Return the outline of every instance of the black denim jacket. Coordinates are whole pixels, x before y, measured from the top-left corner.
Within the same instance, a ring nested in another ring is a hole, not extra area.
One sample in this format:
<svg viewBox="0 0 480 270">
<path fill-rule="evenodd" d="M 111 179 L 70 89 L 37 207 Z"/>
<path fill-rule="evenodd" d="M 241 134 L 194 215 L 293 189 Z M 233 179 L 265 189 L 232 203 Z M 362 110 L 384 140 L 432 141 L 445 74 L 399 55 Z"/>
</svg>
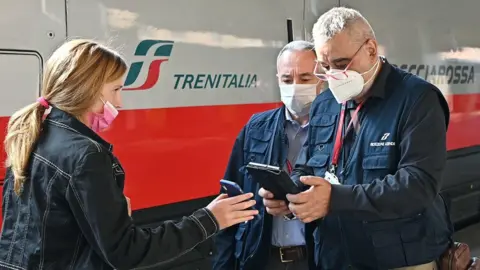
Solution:
<svg viewBox="0 0 480 270">
<path fill-rule="evenodd" d="M 112 152 L 112 145 L 103 140 L 89 128 L 72 116 L 54 107 L 43 124 L 43 129 L 31 157 L 23 192 L 18 197 L 13 190 L 13 177 L 9 169 L 6 174 L 3 193 L 3 224 L 0 239 L 0 269 L 89 269 L 146 269 L 170 262 L 194 248 L 198 244 L 210 237 L 218 231 L 218 223 L 209 210 L 201 209 L 179 222 L 168 221 L 153 229 L 143 229 L 135 226 L 127 212 L 127 203 L 123 193 L 125 175 L 121 165 Z"/>
</svg>

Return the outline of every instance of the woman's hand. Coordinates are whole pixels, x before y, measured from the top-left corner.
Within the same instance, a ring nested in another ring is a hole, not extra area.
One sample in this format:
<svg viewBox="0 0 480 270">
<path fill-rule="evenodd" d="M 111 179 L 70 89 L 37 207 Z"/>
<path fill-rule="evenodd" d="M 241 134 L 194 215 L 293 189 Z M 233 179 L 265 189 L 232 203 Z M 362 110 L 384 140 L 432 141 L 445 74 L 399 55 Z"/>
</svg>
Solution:
<svg viewBox="0 0 480 270">
<path fill-rule="evenodd" d="M 251 220 L 258 214 L 258 210 L 245 210 L 255 205 L 255 200 L 247 200 L 253 197 L 253 193 L 244 194 L 229 198 L 227 194 L 221 194 L 209 204 L 206 208 L 210 210 L 215 217 L 219 225 L 220 230 L 246 221 Z"/>
</svg>

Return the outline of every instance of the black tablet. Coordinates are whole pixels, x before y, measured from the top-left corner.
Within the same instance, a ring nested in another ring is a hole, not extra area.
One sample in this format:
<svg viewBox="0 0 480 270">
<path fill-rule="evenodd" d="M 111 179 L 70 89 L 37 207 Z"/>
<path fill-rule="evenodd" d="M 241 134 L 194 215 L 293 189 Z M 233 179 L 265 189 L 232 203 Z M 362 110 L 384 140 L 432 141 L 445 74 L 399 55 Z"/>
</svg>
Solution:
<svg viewBox="0 0 480 270">
<path fill-rule="evenodd" d="M 251 176 L 253 181 L 257 182 L 260 186 L 274 194 L 274 199 L 281 200 L 286 200 L 286 194 L 296 194 L 302 191 L 291 179 L 289 175 L 283 170 L 278 167 L 259 163 L 251 162 L 247 164 L 246 168 L 248 172 Z"/>
</svg>

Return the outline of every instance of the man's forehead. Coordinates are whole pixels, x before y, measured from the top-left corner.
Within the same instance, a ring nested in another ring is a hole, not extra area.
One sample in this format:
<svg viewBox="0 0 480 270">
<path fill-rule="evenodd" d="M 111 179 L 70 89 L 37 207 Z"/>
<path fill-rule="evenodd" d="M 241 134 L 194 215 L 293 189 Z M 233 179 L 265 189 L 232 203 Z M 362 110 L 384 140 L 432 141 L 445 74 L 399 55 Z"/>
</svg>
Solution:
<svg viewBox="0 0 480 270">
<path fill-rule="evenodd" d="M 316 58 L 314 52 L 310 51 L 289 51 L 282 54 L 279 59 L 277 68 L 279 73 L 288 73 L 297 72 L 301 73 L 306 72 L 312 72 L 314 67 Z"/>
<path fill-rule="evenodd" d="M 354 45 L 355 45 L 346 34 L 342 33 L 336 35 L 332 38 L 327 41 L 323 42 L 317 42 L 315 45 L 318 61 L 327 63 L 331 63 L 331 62 L 339 59 L 352 57 L 356 49 Z"/>
</svg>

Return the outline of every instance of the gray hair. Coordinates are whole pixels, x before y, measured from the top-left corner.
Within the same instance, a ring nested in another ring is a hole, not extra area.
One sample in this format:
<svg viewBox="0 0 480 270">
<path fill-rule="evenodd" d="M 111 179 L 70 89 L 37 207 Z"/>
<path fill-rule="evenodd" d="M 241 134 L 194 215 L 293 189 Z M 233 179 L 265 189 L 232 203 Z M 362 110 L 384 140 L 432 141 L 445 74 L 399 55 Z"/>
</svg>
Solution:
<svg viewBox="0 0 480 270">
<path fill-rule="evenodd" d="M 282 55 L 286 52 L 295 51 L 311 51 L 316 55 L 314 43 L 302 40 L 296 40 L 290 42 L 283 47 L 280 51 L 277 57 L 277 65 L 278 67 L 279 60 Z"/>
<path fill-rule="evenodd" d="M 375 35 L 373 30 L 369 23 L 360 12 L 354 9 L 343 7 L 335 7 L 320 16 L 318 20 L 313 27 L 312 36 L 316 44 L 326 42 L 342 31 L 347 30 L 354 41 L 360 43 L 368 39 L 375 39 Z"/>
</svg>

